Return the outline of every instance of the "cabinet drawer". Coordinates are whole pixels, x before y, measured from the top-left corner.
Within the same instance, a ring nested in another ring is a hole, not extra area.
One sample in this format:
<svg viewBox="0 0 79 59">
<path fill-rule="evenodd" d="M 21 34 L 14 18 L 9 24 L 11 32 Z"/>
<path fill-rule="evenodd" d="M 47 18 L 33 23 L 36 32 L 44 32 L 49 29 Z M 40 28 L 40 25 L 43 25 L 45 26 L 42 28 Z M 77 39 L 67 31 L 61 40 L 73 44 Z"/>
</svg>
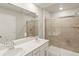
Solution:
<svg viewBox="0 0 79 59">
<path fill-rule="evenodd" d="M 36 48 L 33 52 L 33 56 L 39 56 L 39 47 L 37 50 Z"/>
<path fill-rule="evenodd" d="M 47 42 L 41 46 L 40 49 L 41 50 L 47 50 L 48 46 L 48 42 Z"/>
</svg>

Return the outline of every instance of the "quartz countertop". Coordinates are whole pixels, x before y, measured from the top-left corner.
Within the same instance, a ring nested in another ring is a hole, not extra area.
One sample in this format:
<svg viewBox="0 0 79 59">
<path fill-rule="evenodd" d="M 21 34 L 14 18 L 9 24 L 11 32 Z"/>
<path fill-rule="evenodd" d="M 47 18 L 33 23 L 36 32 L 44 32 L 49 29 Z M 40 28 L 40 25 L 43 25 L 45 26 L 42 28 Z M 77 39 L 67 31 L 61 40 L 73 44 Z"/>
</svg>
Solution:
<svg viewBox="0 0 79 59">
<path fill-rule="evenodd" d="M 24 52 L 23 56 L 28 54 L 34 50 L 42 45 L 47 42 L 48 42 L 48 40 L 42 39 L 34 40 L 36 39 L 29 41 L 26 43 L 24 43 L 20 45 L 15 46 L 15 48 L 18 48 L 19 47 L 24 49 L 25 53 Z"/>
<path fill-rule="evenodd" d="M 16 42 L 18 40 L 14 40 L 16 41 L 14 42 L 17 43 L 17 45 L 15 45 L 13 50 L 9 50 L 8 48 L 4 48 L 1 50 L 0 48 L 0 56 L 23 56 L 28 54 L 34 50 L 35 49 L 39 47 L 45 43 L 49 41 L 47 40 L 38 38 L 38 40 L 37 40 L 33 37 L 34 38 L 30 38 L 31 39 L 33 40 L 29 40 L 20 44 L 21 43 L 18 44 L 18 42 Z M 21 42 L 23 40 L 26 40 L 26 38 L 21 38 Z M 19 52 L 15 53 L 13 53 L 17 51 L 18 51 L 20 52 L 18 53 Z M 16 49 L 21 48 L 18 50 Z M 28 39 L 29 39 L 29 38 L 28 38 Z M 12 51 L 13 51 L 13 52 L 12 52 Z"/>
</svg>

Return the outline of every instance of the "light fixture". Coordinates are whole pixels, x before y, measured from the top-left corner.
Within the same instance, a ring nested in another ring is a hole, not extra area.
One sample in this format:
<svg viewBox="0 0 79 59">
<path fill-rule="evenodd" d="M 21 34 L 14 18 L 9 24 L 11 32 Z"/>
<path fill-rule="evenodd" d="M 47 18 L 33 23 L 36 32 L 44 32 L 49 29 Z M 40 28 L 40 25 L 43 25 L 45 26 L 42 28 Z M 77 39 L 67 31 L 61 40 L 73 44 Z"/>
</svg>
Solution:
<svg viewBox="0 0 79 59">
<path fill-rule="evenodd" d="M 60 6 L 59 10 L 63 10 L 62 6 L 61 8 Z"/>
</svg>

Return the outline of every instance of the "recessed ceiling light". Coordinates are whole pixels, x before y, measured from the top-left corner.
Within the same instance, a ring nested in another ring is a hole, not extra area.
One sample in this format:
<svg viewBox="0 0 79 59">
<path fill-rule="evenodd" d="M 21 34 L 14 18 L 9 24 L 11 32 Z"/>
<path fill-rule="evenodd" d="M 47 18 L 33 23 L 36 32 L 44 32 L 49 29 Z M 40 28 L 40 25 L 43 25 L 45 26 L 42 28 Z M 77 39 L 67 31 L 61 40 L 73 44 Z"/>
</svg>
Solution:
<svg viewBox="0 0 79 59">
<path fill-rule="evenodd" d="M 61 8 L 60 6 L 59 10 L 63 10 L 62 6 Z"/>
</svg>

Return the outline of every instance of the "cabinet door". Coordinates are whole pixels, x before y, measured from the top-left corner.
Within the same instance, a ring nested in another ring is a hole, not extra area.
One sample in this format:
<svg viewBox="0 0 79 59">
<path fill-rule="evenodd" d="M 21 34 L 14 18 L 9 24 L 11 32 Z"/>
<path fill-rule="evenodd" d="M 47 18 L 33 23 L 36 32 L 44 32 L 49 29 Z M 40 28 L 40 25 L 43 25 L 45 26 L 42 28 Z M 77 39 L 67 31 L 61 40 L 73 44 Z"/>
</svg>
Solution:
<svg viewBox="0 0 79 59">
<path fill-rule="evenodd" d="M 37 50 L 36 48 L 33 52 L 33 56 L 39 56 L 39 47 Z"/>
<path fill-rule="evenodd" d="M 39 56 L 39 52 L 36 52 L 32 55 L 35 56 Z"/>
<path fill-rule="evenodd" d="M 39 54 L 40 52 L 40 56 L 45 56 L 46 54 L 46 50 L 44 49 L 42 50 L 40 50 Z"/>
<path fill-rule="evenodd" d="M 48 43 L 49 42 L 46 43 L 40 47 L 40 53 L 39 51 L 40 55 L 41 56 L 46 56 L 47 55 Z"/>
</svg>

